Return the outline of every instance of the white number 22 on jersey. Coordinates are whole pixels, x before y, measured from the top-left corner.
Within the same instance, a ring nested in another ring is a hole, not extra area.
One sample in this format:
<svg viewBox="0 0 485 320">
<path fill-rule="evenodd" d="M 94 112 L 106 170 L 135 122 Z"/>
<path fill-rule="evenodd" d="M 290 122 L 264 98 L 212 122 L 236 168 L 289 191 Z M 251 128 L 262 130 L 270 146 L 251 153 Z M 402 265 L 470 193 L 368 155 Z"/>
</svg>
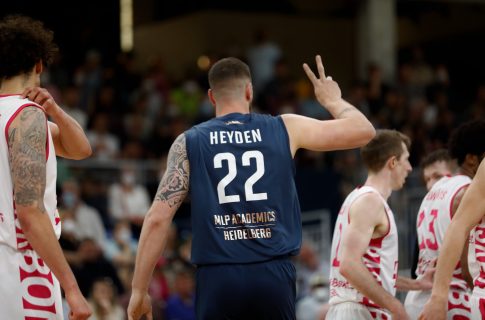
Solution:
<svg viewBox="0 0 485 320">
<path fill-rule="evenodd" d="M 226 195 L 225 190 L 228 184 L 233 181 L 237 174 L 236 158 L 232 153 L 226 152 L 216 154 L 214 158 L 214 168 L 222 168 L 222 162 L 227 160 L 228 171 L 227 175 L 217 184 L 217 191 L 220 204 L 235 202 L 240 202 L 240 195 Z M 264 158 L 263 154 L 259 151 L 254 150 L 250 151 L 246 151 L 242 156 L 242 166 L 250 166 L 250 159 L 253 158 L 256 160 L 256 172 L 245 181 L 245 195 L 246 201 L 250 201 L 267 200 L 267 193 L 254 193 L 253 186 L 265 173 Z"/>
</svg>

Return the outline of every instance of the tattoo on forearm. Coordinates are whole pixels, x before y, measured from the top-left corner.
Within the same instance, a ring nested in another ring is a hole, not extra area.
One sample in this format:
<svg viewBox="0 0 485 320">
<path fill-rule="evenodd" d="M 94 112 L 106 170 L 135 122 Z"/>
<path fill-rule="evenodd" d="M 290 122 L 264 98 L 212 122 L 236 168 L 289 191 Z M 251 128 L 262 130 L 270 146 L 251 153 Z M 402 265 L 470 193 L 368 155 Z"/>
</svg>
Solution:
<svg viewBox="0 0 485 320">
<path fill-rule="evenodd" d="M 44 195 L 46 183 L 46 153 L 47 125 L 44 113 L 39 109 L 32 107 L 25 108 L 18 118 L 14 121 L 9 129 L 8 136 L 9 157 L 14 189 L 15 202 L 20 205 L 27 206 L 37 206 L 40 211 L 45 212 L 44 201 Z"/>
<path fill-rule="evenodd" d="M 347 107 L 343 109 L 336 117 L 337 118 L 339 118 L 346 113 L 357 110 L 353 107 Z"/>
<path fill-rule="evenodd" d="M 189 186 L 189 163 L 187 155 L 185 135 L 181 134 L 173 143 L 169 152 L 167 162 L 167 168 L 158 188 L 155 200 L 168 202 L 167 203 L 170 207 L 179 206 L 187 194 Z"/>
</svg>

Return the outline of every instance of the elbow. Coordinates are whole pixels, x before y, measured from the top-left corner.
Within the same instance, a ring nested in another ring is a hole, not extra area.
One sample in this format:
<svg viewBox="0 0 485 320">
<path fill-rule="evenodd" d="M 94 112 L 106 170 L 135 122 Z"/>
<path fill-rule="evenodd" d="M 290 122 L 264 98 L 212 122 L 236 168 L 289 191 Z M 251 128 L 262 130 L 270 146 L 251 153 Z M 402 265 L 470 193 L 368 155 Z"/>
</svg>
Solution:
<svg viewBox="0 0 485 320">
<path fill-rule="evenodd" d="M 89 143 L 88 143 L 81 148 L 80 149 L 74 160 L 82 160 L 87 158 L 91 156 L 92 154 L 92 149 Z"/>
<path fill-rule="evenodd" d="M 363 146 L 370 142 L 376 135 L 376 130 L 372 124 L 366 118 L 366 122 L 365 125 L 362 126 L 362 135 L 361 133 L 362 141 L 362 146 Z"/>
<path fill-rule="evenodd" d="M 31 207 L 17 206 L 16 211 L 16 213 L 18 220 L 23 232 L 26 234 L 28 234 L 32 228 L 35 219 L 32 219 L 32 215 L 33 215 L 36 208 Z"/>
<path fill-rule="evenodd" d="M 356 269 L 352 267 L 352 262 L 347 258 L 343 258 L 340 263 L 339 270 L 340 274 L 347 279 L 348 279 L 351 274 L 353 269 Z"/>
<path fill-rule="evenodd" d="M 163 228 L 166 226 L 171 224 L 173 217 L 173 215 L 163 212 L 159 211 L 155 211 L 149 210 L 145 218 L 143 223 L 144 227 L 150 228 L 154 229 Z"/>
</svg>

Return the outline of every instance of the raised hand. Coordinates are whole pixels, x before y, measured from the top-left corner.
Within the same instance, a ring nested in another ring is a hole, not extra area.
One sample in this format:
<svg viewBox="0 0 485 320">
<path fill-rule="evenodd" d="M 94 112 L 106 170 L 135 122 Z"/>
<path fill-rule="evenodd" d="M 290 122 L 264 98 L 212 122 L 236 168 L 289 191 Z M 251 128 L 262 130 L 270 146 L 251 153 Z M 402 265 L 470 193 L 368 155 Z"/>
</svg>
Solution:
<svg viewBox="0 0 485 320">
<path fill-rule="evenodd" d="M 317 54 L 316 59 L 317 68 L 319 77 L 317 78 L 309 66 L 305 63 L 303 64 L 303 68 L 308 77 L 313 84 L 314 88 L 315 95 L 320 104 L 327 107 L 333 103 L 338 102 L 341 98 L 341 91 L 338 85 L 330 76 L 326 76 L 321 57 Z"/>
<path fill-rule="evenodd" d="M 51 95 L 46 89 L 38 87 L 31 88 L 26 88 L 22 94 L 22 98 L 27 98 L 43 107 L 49 116 L 54 116 L 58 112 L 60 108 L 55 101 Z"/>
</svg>

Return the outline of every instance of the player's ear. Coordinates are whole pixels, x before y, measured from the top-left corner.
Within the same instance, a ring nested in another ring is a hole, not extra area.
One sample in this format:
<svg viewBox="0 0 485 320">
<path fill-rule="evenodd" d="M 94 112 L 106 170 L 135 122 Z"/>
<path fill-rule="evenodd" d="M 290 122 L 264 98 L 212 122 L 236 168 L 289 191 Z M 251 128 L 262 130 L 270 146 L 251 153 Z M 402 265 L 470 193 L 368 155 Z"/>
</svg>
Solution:
<svg viewBox="0 0 485 320">
<path fill-rule="evenodd" d="M 473 172 L 475 172 L 477 171 L 480 164 L 481 158 L 480 160 L 479 156 L 471 154 L 467 154 L 465 157 L 464 164 L 470 168 L 471 168 Z"/>
<path fill-rule="evenodd" d="M 390 169 L 392 169 L 396 166 L 397 162 L 397 160 L 396 156 L 392 156 L 391 159 L 390 157 L 387 164 Z"/>
<path fill-rule="evenodd" d="M 253 88 L 251 82 L 248 82 L 245 87 L 245 96 L 247 101 L 251 102 L 253 99 Z"/>
<path fill-rule="evenodd" d="M 215 108 L 216 106 L 216 102 L 214 97 L 214 93 L 213 93 L 212 89 L 208 89 L 208 96 L 211 103 Z"/>
<path fill-rule="evenodd" d="M 43 69 L 43 64 L 42 60 L 39 60 L 35 65 L 35 73 L 38 74 L 42 73 Z"/>
</svg>

